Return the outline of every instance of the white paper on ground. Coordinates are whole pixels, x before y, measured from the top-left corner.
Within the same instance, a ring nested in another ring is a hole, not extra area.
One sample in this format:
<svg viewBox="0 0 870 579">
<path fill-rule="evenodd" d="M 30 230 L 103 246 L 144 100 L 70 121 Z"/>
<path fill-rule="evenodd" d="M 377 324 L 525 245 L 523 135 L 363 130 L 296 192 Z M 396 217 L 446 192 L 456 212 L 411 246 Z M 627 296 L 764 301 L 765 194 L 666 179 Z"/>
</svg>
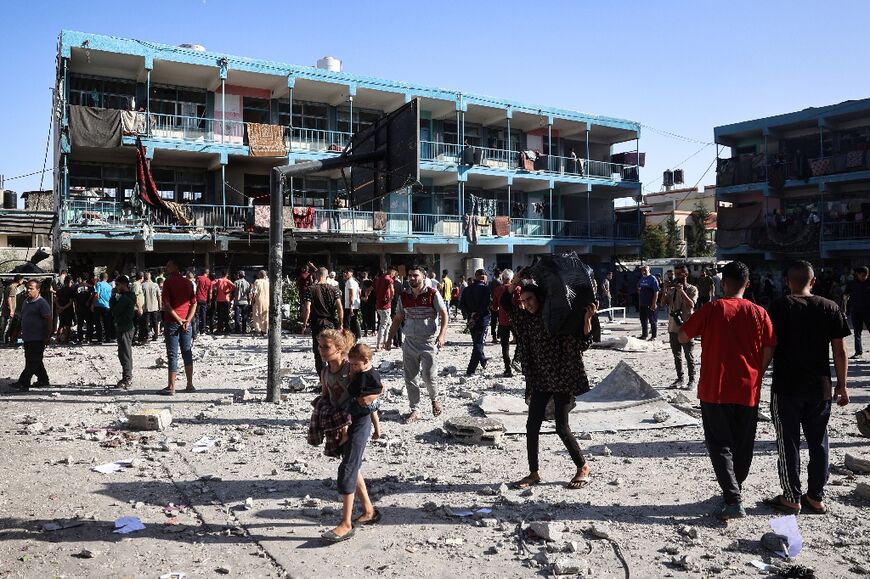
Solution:
<svg viewBox="0 0 870 579">
<path fill-rule="evenodd" d="M 770 521 L 770 525 L 775 533 L 788 537 L 789 545 L 789 550 L 788 557 L 793 558 L 797 556 L 801 550 L 803 545 L 803 539 L 798 529 L 797 520 L 795 515 L 786 515 L 786 516 L 775 518 Z M 776 551 L 779 555 L 784 557 L 787 555 L 781 551 Z"/>
<path fill-rule="evenodd" d="M 109 474 L 120 471 L 131 466 L 133 459 L 125 459 L 92 467 L 91 470 L 105 474 Z"/>
<path fill-rule="evenodd" d="M 192 452 L 197 453 L 201 453 L 206 452 L 216 444 L 217 440 L 211 438 L 207 436 L 203 436 L 202 438 L 195 442 L 192 448 Z"/>
</svg>

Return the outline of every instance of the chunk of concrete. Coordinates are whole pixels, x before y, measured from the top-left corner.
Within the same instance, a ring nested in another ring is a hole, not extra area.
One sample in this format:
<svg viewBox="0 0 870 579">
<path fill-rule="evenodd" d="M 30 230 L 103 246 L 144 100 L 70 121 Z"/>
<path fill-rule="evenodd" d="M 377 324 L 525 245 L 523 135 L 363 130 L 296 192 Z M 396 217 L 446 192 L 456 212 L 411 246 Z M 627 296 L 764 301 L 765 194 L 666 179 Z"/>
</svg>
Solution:
<svg viewBox="0 0 870 579">
<path fill-rule="evenodd" d="M 133 430 L 156 431 L 161 431 L 168 427 L 172 421 L 171 411 L 167 408 L 162 409 L 147 409 L 141 410 L 127 414 L 128 422 L 128 427 Z"/>
<path fill-rule="evenodd" d="M 861 474 L 870 474 L 870 460 L 852 455 L 847 453 L 845 456 L 845 461 L 844 463 L 846 468 L 853 472 Z"/>
<path fill-rule="evenodd" d="M 490 445 L 496 445 L 500 443 L 505 432 L 505 428 L 502 422 L 496 419 L 492 418 L 465 416 L 448 419 L 444 425 L 445 431 L 451 436 L 463 442 L 471 444 Z"/>
</svg>

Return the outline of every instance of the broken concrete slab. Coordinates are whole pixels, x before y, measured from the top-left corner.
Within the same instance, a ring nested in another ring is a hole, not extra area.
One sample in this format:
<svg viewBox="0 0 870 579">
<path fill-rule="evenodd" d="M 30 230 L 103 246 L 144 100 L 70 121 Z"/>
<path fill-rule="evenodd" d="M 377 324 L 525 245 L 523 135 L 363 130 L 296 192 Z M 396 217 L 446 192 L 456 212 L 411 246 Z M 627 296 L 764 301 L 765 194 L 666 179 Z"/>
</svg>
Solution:
<svg viewBox="0 0 870 579">
<path fill-rule="evenodd" d="M 165 408 L 163 409 L 145 409 L 132 412 L 127 414 L 128 423 L 127 421 L 128 428 L 134 430 L 157 431 L 161 431 L 168 427 L 172 421 L 172 415 L 170 409 Z"/>
<path fill-rule="evenodd" d="M 462 442 L 470 444 L 496 445 L 500 443 L 505 431 L 505 426 L 501 421 L 493 418 L 489 418 L 466 416 L 460 416 L 445 421 L 444 426 L 445 430 L 448 434 Z"/>
<path fill-rule="evenodd" d="M 855 473 L 862 474 L 870 474 L 870 460 L 847 453 L 845 456 L 844 464 L 847 469 Z"/>
<path fill-rule="evenodd" d="M 624 361 L 620 361 L 611 373 L 587 393 L 577 397 L 576 404 L 569 417 L 574 432 L 597 432 L 695 426 L 699 424 L 698 419 L 683 412 L 671 405 Z M 495 418 L 504 423 L 507 434 L 525 434 L 525 424 L 528 407 L 521 397 L 491 395 L 482 397 L 478 405 L 488 417 Z M 543 433 L 554 432 L 554 425 L 546 422 L 542 428 Z"/>
</svg>

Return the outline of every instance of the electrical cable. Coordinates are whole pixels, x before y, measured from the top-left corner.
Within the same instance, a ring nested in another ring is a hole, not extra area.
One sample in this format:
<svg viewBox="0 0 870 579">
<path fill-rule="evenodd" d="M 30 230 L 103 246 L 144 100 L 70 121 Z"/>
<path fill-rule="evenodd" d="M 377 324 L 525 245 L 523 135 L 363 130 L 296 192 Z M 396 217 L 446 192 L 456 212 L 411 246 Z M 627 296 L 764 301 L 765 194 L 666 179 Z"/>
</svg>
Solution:
<svg viewBox="0 0 870 579">
<path fill-rule="evenodd" d="M 679 163 L 670 167 L 673 169 L 679 168 L 691 159 L 713 144 L 714 143 L 710 143 L 704 145 L 685 159 Z M 663 175 L 654 179 L 644 186 L 645 190 L 651 189 L 649 185 L 653 184 L 663 179 Z"/>
<path fill-rule="evenodd" d="M 669 137 L 688 142 L 707 145 L 711 145 L 715 144 L 715 143 L 692 138 L 681 135 L 668 131 L 660 129 L 641 123 L 640 126 L 644 128 L 648 129 L 658 134 Z"/>
<path fill-rule="evenodd" d="M 9 181 L 24 178 L 49 172 L 53 172 L 54 168 L 45 168 L 41 171 L 37 171 L 33 172 L 12 177 L 4 177 L 4 181 Z"/>
</svg>

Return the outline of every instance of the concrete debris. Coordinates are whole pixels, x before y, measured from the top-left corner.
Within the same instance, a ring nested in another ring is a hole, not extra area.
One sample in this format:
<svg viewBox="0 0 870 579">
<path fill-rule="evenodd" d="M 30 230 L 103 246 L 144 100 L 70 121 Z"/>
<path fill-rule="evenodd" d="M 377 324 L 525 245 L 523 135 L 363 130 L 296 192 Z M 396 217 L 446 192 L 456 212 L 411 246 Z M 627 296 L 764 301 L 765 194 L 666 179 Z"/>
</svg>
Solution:
<svg viewBox="0 0 870 579">
<path fill-rule="evenodd" d="M 858 497 L 866 501 L 870 501 L 870 484 L 861 482 L 857 484 L 854 490 L 854 494 Z"/>
<path fill-rule="evenodd" d="M 291 390 L 297 392 L 301 392 L 306 390 L 310 388 L 312 384 L 305 376 L 299 375 L 291 375 L 285 382 L 287 387 Z"/>
<path fill-rule="evenodd" d="M 29 424 L 25 427 L 24 432 L 27 434 L 41 434 L 45 429 L 44 425 L 40 422 L 36 422 Z"/>
<path fill-rule="evenodd" d="M 658 411 L 653 414 L 652 419 L 657 423 L 663 423 L 668 421 L 670 417 L 669 413 L 662 411 Z"/>
<path fill-rule="evenodd" d="M 604 539 L 610 539 L 611 537 L 609 530 L 602 526 L 597 525 L 593 523 L 587 530 L 591 535 L 597 538 Z"/>
<path fill-rule="evenodd" d="M 870 474 L 870 460 L 855 456 L 848 453 L 845 456 L 844 464 L 847 469 L 855 473 L 862 474 Z"/>
<path fill-rule="evenodd" d="M 133 430 L 152 431 L 161 431 L 167 428 L 172 422 L 172 415 L 170 409 L 165 408 L 163 409 L 145 409 L 127 414 L 127 427 Z"/>
<path fill-rule="evenodd" d="M 608 457 L 612 456 L 612 451 L 609 447 L 605 446 L 604 446 L 601 454 L 606 457 Z"/>
<path fill-rule="evenodd" d="M 558 558 L 552 566 L 553 575 L 576 575 L 581 574 L 585 575 L 588 569 L 588 563 L 585 559 L 563 558 Z"/>
<path fill-rule="evenodd" d="M 683 536 L 688 537 L 692 539 L 698 539 L 698 531 L 696 528 L 686 525 L 681 525 L 678 529 L 678 533 Z"/>
<path fill-rule="evenodd" d="M 546 541 L 561 541 L 562 537 L 562 530 L 564 527 L 564 523 L 544 522 L 533 522 L 529 525 L 529 529 L 538 537 Z"/>
<path fill-rule="evenodd" d="M 502 422 L 493 418 L 487 418 L 467 416 L 461 416 L 449 419 L 444 424 L 444 428 L 448 434 L 462 442 L 470 444 L 493 445 L 497 445 L 501 443 L 504 434 L 505 428 Z"/>
<path fill-rule="evenodd" d="M 99 551 L 91 550 L 87 549 L 83 549 L 71 556 L 82 559 L 90 559 L 95 557 L 99 555 Z"/>
<path fill-rule="evenodd" d="M 224 575 L 228 575 L 232 573 L 232 568 L 228 566 L 220 566 L 215 569 L 216 573 Z"/>
<path fill-rule="evenodd" d="M 245 510 L 249 510 L 253 509 L 254 505 L 253 497 L 249 497 L 245 499 L 244 504 L 243 506 Z"/>
<path fill-rule="evenodd" d="M 238 399 L 241 401 L 249 401 L 254 399 L 254 397 L 247 388 L 238 393 Z"/>
</svg>

